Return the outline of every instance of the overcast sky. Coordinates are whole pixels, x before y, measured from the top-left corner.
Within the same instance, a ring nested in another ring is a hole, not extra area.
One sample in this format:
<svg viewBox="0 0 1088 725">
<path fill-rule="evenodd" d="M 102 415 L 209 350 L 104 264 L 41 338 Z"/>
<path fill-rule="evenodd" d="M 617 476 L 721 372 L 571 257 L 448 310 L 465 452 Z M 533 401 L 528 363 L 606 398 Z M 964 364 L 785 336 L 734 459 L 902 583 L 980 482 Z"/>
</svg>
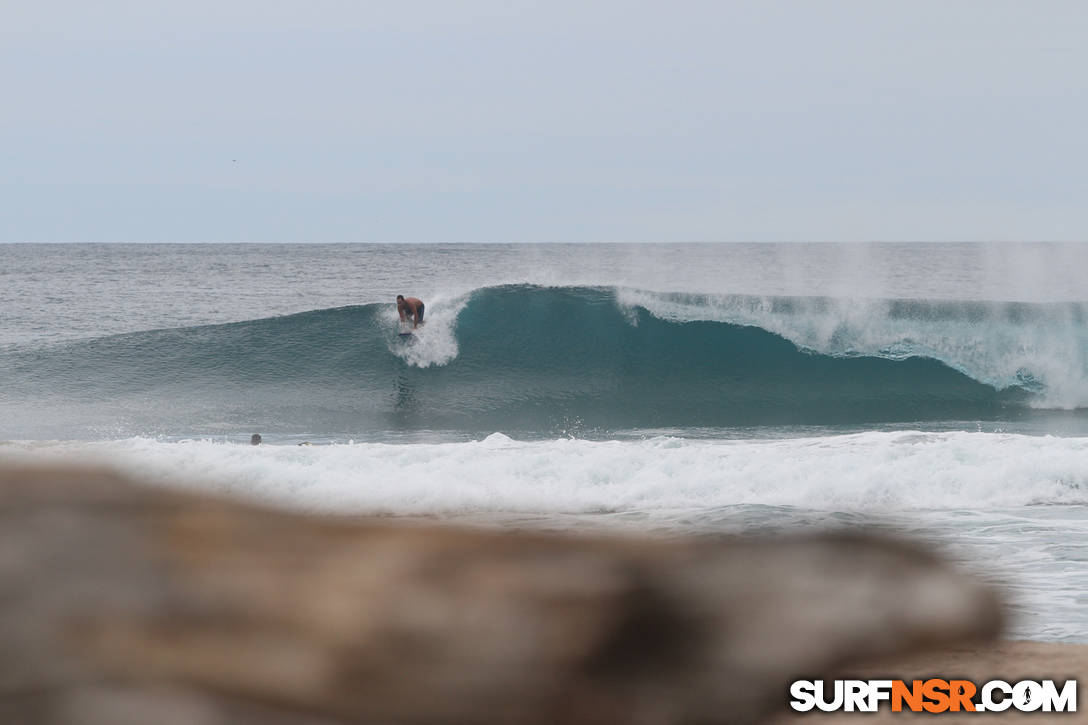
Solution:
<svg viewBox="0 0 1088 725">
<path fill-rule="evenodd" d="M 1088 2 L 1002 0 L 615 2 L 263 0 L 0 0 L 0 241 L 562 241 L 909 240 L 1088 240 Z"/>
</svg>

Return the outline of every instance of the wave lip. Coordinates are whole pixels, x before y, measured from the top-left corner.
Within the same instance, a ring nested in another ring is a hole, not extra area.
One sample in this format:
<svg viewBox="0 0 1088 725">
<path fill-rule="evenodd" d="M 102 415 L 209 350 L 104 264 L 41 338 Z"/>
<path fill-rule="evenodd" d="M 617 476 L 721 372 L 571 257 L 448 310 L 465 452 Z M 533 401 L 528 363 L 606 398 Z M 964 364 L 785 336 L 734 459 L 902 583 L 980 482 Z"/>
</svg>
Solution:
<svg viewBox="0 0 1088 725">
<path fill-rule="evenodd" d="M 702 295 L 619 290 L 617 296 L 623 306 L 645 309 L 658 318 L 679 322 L 703 320 L 759 327 L 784 337 L 806 350 L 833 356 L 871 356 L 892 359 L 923 357 L 937 360 L 973 379 L 998 388 L 1018 387 L 1038 393 L 1032 404 L 1044 408 L 1071 409 L 1088 407 L 1088 303 L 1076 302 L 1034 304 L 1018 302 L 802 297 L 765 297 L 746 295 Z"/>
<path fill-rule="evenodd" d="M 1086 377 L 1084 320 L 1078 305 L 992 306 L 963 303 L 859 302 L 816 298 L 706 297 L 599 288 L 510 285 L 479 289 L 464 297 L 428 304 L 428 324 L 407 340 L 399 338 L 393 305 L 350 306 L 230 324 L 124 334 L 35 350 L 0 354 L 8 385 L 0 395 L 0 417 L 19 422 L 0 427 L 0 437 L 85 437 L 186 432 L 210 434 L 241 429 L 322 433 L 431 429 L 479 431 L 858 424 L 940 420 L 997 420 L 1024 416 L 1027 407 L 1079 407 Z"/>
</svg>

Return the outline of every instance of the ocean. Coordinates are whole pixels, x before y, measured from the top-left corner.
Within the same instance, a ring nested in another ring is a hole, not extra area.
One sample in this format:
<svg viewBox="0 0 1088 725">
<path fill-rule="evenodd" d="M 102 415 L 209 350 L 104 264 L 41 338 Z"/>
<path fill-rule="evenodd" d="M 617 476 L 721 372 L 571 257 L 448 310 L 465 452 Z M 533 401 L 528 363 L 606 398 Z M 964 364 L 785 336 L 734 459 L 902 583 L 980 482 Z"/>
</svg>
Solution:
<svg viewBox="0 0 1088 725">
<path fill-rule="evenodd" d="M 876 525 L 919 539 L 1007 590 L 1012 606 L 1011 638 L 1088 642 L 1088 299 L 1083 280 L 1088 246 L 1065 244 L 796 244 L 6 244 L 0 250 L 0 462 L 93 459 L 153 482 L 194 486 L 310 511 L 437 518 L 484 525 L 616 529 L 660 534 L 768 532 Z M 393 299 L 401 293 L 426 302 L 426 324 L 411 338 L 402 338 Z"/>
</svg>

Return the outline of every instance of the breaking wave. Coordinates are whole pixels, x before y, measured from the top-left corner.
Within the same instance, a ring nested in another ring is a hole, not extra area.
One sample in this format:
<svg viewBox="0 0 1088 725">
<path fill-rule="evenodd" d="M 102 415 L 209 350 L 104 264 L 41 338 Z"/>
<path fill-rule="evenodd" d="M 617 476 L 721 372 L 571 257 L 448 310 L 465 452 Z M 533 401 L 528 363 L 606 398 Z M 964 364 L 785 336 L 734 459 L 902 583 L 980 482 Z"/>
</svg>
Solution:
<svg viewBox="0 0 1088 725">
<path fill-rule="evenodd" d="M 1032 407 L 1079 408 L 1088 403 L 1088 315 L 1082 303 L 1037 304 L 667 294 L 615 288 L 508 285 L 480 289 L 454 300 L 428 300 L 428 323 L 412 337 L 401 337 L 392 305 L 349 306 L 229 324 L 139 332 L 2 353 L 0 367 L 8 383 L 0 395 L 0 436 L 12 438 L 118 436 L 175 432 L 208 433 L 254 429 L 320 433 L 389 430 L 554 431 L 576 425 L 585 429 L 862 423 L 1008 418 Z"/>
</svg>

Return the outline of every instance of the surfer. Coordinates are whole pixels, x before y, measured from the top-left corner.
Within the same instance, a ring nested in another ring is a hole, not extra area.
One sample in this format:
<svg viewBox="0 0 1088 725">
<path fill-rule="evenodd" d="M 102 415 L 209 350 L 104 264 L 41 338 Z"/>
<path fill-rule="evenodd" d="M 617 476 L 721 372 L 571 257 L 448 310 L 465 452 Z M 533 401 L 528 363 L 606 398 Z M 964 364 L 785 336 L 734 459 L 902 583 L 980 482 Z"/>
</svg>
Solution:
<svg viewBox="0 0 1088 725">
<path fill-rule="evenodd" d="M 423 321 L 425 307 L 423 302 L 417 298 L 409 297 L 406 298 L 402 295 L 398 295 L 396 298 L 398 312 L 401 322 L 406 322 L 408 318 L 412 318 L 413 328 L 417 328 Z"/>
</svg>

